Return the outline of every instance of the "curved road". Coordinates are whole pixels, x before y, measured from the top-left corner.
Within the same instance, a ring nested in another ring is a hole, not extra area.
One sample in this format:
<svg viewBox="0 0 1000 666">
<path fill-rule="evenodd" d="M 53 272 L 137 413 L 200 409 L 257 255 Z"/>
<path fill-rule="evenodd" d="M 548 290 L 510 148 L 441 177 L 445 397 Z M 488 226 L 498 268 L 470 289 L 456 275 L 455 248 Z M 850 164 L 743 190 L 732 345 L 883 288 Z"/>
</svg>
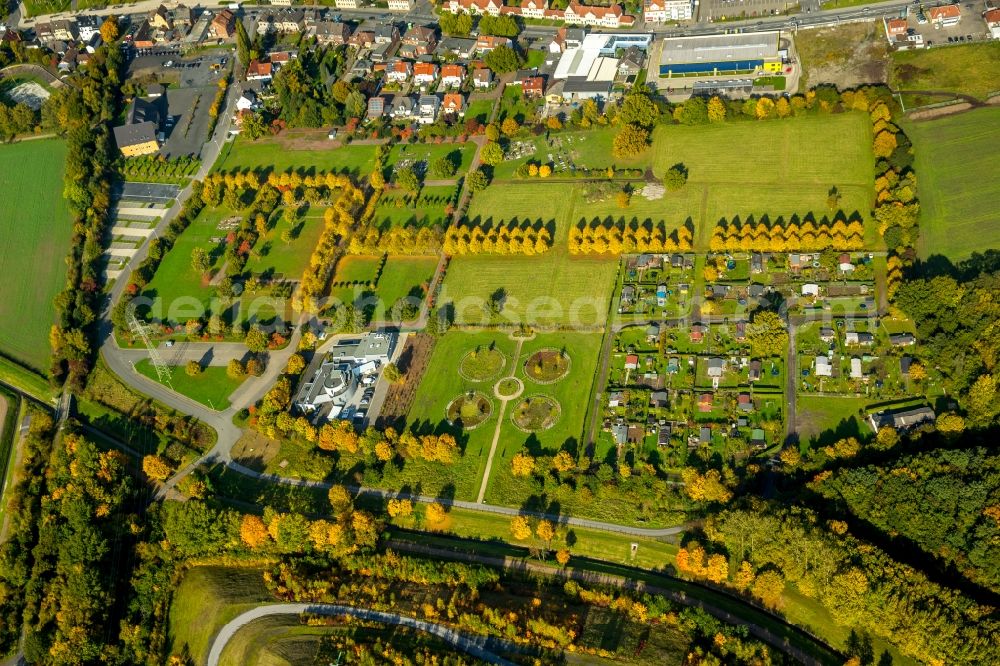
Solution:
<svg viewBox="0 0 1000 666">
<path fill-rule="evenodd" d="M 401 626 L 428 633 L 437 637 L 472 656 L 490 663 L 505 666 L 518 666 L 514 663 L 504 659 L 489 650 L 487 646 L 492 644 L 511 649 L 519 649 L 494 638 L 466 635 L 439 624 L 432 623 L 398 614 L 346 606 L 330 604 L 283 603 L 260 606 L 241 614 L 225 625 L 213 639 L 207 661 L 207 666 L 219 666 L 221 655 L 226 645 L 233 637 L 237 631 L 251 622 L 260 618 L 283 615 L 299 615 L 307 613 L 332 616 L 346 615 L 370 621 Z"/>
</svg>

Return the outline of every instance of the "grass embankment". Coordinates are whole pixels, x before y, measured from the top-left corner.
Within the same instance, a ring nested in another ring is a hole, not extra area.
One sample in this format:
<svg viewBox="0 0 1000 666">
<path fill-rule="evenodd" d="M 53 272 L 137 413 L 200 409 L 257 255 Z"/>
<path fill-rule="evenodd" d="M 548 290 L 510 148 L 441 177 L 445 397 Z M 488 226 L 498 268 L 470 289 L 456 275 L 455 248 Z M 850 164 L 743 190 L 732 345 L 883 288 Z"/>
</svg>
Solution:
<svg viewBox="0 0 1000 666">
<path fill-rule="evenodd" d="M 152 363 L 147 359 L 143 359 L 133 366 L 139 373 L 151 379 L 167 386 L 173 390 L 215 410 L 222 411 L 229 407 L 229 396 L 241 385 L 245 378 L 235 379 L 228 376 L 226 366 L 211 366 L 203 368 L 200 374 L 191 376 L 186 373 L 183 366 L 173 366 L 170 382 L 160 382 Z"/>
<path fill-rule="evenodd" d="M 921 205 L 919 251 L 923 258 L 941 254 L 953 261 L 965 259 L 973 252 L 1000 246 L 1000 208 L 996 203 L 1000 198 L 1000 181 L 985 175 L 995 171 L 1000 159 L 1000 108 L 985 108 L 928 121 L 906 123 L 905 128 L 914 145 L 916 171 L 920 180 L 920 201 Z M 995 84 L 1000 87 L 1000 77 Z"/>
<path fill-rule="evenodd" d="M 992 93 L 1000 91 L 1000 41 L 986 41 L 977 43 L 940 46 L 935 48 L 900 51 L 892 53 L 892 65 L 890 75 L 890 85 L 895 90 L 939 91 L 969 95 L 982 100 Z"/>
<path fill-rule="evenodd" d="M 41 373 L 48 371 L 50 352 L 47 335 L 54 321 L 53 300 L 64 286 L 66 273 L 64 260 L 69 250 L 72 230 L 70 213 L 62 192 L 66 148 L 62 140 L 46 139 L 0 146 L 0 190 L 3 194 L 3 204 L 0 208 L 0 277 L 5 287 L 0 303 L 0 352 Z"/>
</svg>

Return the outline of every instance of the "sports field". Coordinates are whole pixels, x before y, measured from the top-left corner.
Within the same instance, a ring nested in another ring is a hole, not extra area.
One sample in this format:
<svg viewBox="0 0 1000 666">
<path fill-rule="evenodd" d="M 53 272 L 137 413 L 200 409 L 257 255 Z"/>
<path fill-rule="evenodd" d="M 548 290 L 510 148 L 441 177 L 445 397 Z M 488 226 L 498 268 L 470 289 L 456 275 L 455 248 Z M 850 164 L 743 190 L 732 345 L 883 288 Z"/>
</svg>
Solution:
<svg viewBox="0 0 1000 666">
<path fill-rule="evenodd" d="M 1000 108 L 985 108 L 929 121 L 909 123 L 905 128 L 914 145 L 921 207 L 919 249 L 921 256 L 943 255 L 954 261 L 966 258 L 974 251 L 1000 247 L 1000 208 L 996 205 L 1000 195 L 1000 181 L 988 175 L 995 173 L 1000 159 Z"/>
<path fill-rule="evenodd" d="M 1000 42 L 989 41 L 970 44 L 949 45 L 931 49 L 917 49 L 892 53 L 892 64 L 889 84 L 895 90 L 939 91 L 966 94 L 983 100 L 991 93 L 1000 91 Z"/>
<path fill-rule="evenodd" d="M 70 212 L 62 196 L 65 153 L 65 144 L 58 140 L 38 140 L 0 146 L 0 190 L 3 194 L 3 204 L 0 208 L 0 277 L 4 284 L 4 294 L 0 301 L 0 352 L 42 372 L 47 372 L 49 355 L 48 332 L 54 320 L 53 298 L 65 286 L 65 257 L 69 249 L 71 230 Z"/>
<path fill-rule="evenodd" d="M 540 221 L 551 228 L 554 245 L 546 254 L 531 256 L 462 256 L 454 258 L 449 265 L 439 303 L 455 305 L 457 321 L 461 323 L 485 323 L 484 306 L 492 294 L 498 294 L 505 303 L 500 317 L 512 323 L 595 325 L 603 323 L 606 318 L 611 289 L 618 262 L 612 258 L 584 258 L 570 256 L 567 243 L 569 226 L 585 213 L 578 210 L 574 198 L 577 185 L 553 183 L 509 183 L 490 187 L 474 197 L 468 214 L 469 220 L 521 220 Z"/>
</svg>

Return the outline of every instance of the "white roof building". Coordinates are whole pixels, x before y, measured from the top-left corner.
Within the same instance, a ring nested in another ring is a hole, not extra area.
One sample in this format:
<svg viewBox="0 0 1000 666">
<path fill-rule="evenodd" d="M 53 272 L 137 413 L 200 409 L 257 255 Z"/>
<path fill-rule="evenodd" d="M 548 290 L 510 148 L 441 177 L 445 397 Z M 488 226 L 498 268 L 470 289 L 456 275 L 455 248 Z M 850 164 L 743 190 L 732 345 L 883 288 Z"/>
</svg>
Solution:
<svg viewBox="0 0 1000 666">
<path fill-rule="evenodd" d="M 814 374 L 819 377 L 832 377 L 832 366 L 829 359 L 825 356 L 816 356 L 814 364 Z"/>
</svg>

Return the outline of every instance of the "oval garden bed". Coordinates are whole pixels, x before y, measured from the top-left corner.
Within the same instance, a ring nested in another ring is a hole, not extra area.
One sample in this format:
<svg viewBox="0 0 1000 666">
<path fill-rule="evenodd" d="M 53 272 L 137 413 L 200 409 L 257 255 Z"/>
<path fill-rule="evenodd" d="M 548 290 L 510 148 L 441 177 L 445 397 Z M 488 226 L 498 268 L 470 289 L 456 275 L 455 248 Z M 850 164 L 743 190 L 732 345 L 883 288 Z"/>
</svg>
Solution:
<svg viewBox="0 0 1000 666">
<path fill-rule="evenodd" d="M 459 372 L 462 377 L 468 380 L 477 382 L 489 380 L 499 375 L 506 363 L 506 358 L 503 353 L 494 348 L 484 347 L 478 347 L 465 354 L 460 363 Z"/>
<path fill-rule="evenodd" d="M 557 382 L 568 374 L 571 363 L 570 358 L 565 352 L 552 348 L 538 350 L 525 361 L 524 370 L 526 376 L 537 383 L 547 384 Z"/>
<path fill-rule="evenodd" d="M 470 391 L 457 397 L 450 402 L 446 411 L 446 416 L 449 423 L 461 425 L 465 429 L 472 429 L 478 426 L 488 419 L 492 413 L 492 403 L 485 395 L 477 391 Z"/>
<path fill-rule="evenodd" d="M 511 416 L 512 421 L 516 427 L 526 432 L 538 432 L 550 428 L 558 421 L 561 411 L 559 403 L 551 397 L 542 395 L 534 395 L 526 398 L 518 403 Z"/>
</svg>

